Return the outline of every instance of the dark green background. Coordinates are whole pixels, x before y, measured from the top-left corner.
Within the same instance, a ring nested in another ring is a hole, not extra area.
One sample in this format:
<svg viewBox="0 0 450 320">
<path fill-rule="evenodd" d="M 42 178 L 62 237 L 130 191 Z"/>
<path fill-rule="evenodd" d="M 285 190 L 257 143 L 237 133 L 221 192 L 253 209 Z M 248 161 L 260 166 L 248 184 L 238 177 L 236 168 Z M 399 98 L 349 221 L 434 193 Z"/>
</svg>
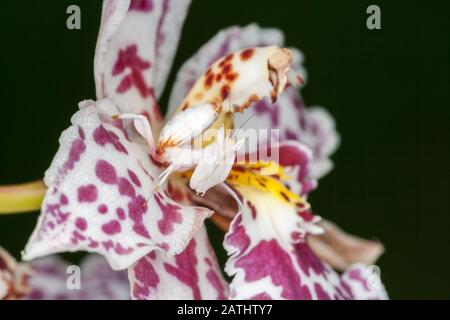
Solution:
<svg viewBox="0 0 450 320">
<path fill-rule="evenodd" d="M 321 183 L 310 199 L 316 212 L 358 235 L 379 238 L 386 245 L 386 252 L 379 262 L 383 279 L 392 298 L 450 298 L 450 259 L 449 160 L 450 156 L 449 125 L 449 1 L 427 1 L 420 4 L 409 1 L 248 1 L 230 1 L 194 0 L 184 30 L 169 82 L 169 90 L 178 66 L 221 28 L 234 24 L 245 24 L 255 21 L 264 26 L 278 27 L 286 31 L 287 45 L 298 47 L 305 53 L 310 82 L 303 91 L 307 104 L 326 106 L 335 117 L 343 143 L 334 157 L 336 168 Z M 1 39 L 0 57 L 1 67 L 0 184 L 15 183 L 41 178 L 57 149 L 57 141 L 61 131 L 67 127 L 80 99 L 95 98 L 93 75 L 93 55 L 100 18 L 101 1 L 41 1 L 2 1 L 0 25 Z M 0 217 L 0 243 L 18 256 L 33 228 L 38 214 L 30 214 Z M 77 31 L 66 30 L 66 9 L 69 4 L 79 4 L 82 12 L 82 29 Z M 378 4 L 382 10 L 382 30 L 369 31 L 365 25 L 368 4 Z M 167 88 L 162 105 L 167 103 Z"/>
</svg>

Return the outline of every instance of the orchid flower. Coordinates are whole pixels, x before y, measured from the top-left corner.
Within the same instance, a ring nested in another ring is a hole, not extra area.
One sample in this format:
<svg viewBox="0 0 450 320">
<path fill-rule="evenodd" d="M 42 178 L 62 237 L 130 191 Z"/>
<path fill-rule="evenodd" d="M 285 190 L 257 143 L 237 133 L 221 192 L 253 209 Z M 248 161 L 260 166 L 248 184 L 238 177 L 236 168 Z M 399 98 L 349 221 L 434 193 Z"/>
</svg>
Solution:
<svg viewBox="0 0 450 320">
<path fill-rule="evenodd" d="M 306 108 L 295 86 L 304 84 L 305 72 L 301 65 L 303 57 L 299 50 L 284 48 L 282 32 L 275 29 L 263 29 L 253 24 L 243 28 L 233 27 L 220 32 L 185 63 L 179 72 L 170 99 L 166 122 L 162 117 L 158 101 L 164 87 L 189 4 L 188 0 L 135 0 L 129 1 L 105 0 L 94 62 L 97 101 L 87 100 L 80 102 L 78 111 L 72 118 L 72 125 L 61 135 L 59 149 L 44 179 L 47 188 L 38 223 L 23 253 L 23 259 L 28 260 L 59 252 L 83 250 L 103 255 L 113 270 L 128 269 L 131 297 L 137 299 L 383 299 L 387 296 L 378 276 L 367 268 L 383 251 L 381 244 L 346 235 L 336 227 L 313 214 L 306 197 L 317 187 L 317 181 L 332 168 L 331 156 L 340 141 L 332 117 L 321 107 Z M 224 246 L 229 256 L 224 270 L 232 279 L 229 285 L 224 279 L 204 226 L 204 220 L 210 218 L 226 232 Z M 227 131 L 244 125 L 259 129 L 279 128 L 279 144 L 246 141 Z M 279 161 L 270 162 L 260 156 L 259 150 L 264 149 L 279 153 Z M 257 158 L 255 163 L 237 162 L 240 154 L 246 158 Z M 345 271 L 340 276 L 333 268 Z"/>
</svg>

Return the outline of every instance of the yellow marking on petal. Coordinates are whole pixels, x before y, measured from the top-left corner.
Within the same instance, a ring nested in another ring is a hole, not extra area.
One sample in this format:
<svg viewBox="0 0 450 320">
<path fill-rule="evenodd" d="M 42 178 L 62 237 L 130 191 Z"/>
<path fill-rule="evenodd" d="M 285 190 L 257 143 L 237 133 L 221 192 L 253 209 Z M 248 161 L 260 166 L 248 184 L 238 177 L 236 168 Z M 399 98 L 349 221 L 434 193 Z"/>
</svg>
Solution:
<svg viewBox="0 0 450 320">
<path fill-rule="evenodd" d="M 250 186 L 261 191 L 266 192 L 271 194 L 280 200 L 294 205 L 301 204 L 306 204 L 306 202 L 303 198 L 292 192 L 281 182 L 288 177 L 283 172 L 282 168 L 279 167 L 280 176 L 266 176 L 256 173 L 248 168 L 251 167 L 255 168 L 260 167 L 264 167 L 264 164 L 255 164 L 257 165 L 244 165 L 244 169 L 241 167 L 234 167 L 231 171 L 227 179 L 227 182 L 239 186 Z M 245 169 L 245 166 L 249 167 Z"/>
<path fill-rule="evenodd" d="M 42 180 L 32 182 L 14 185 L 0 186 L 0 214 L 5 214 L 22 213 L 39 210 L 44 196 L 46 192 L 46 188 Z"/>
<path fill-rule="evenodd" d="M 291 177 L 285 174 L 282 166 L 277 163 L 273 161 L 257 161 L 259 162 L 248 164 L 238 164 L 233 168 L 238 168 L 251 171 L 255 173 L 259 172 L 260 175 L 265 176 L 273 176 L 278 179 L 282 181 L 287 181 L 291 179 Z"/>
<path fill-rule="evenodd" d="M 306 199 L 290 191 L 282 182 L 292 179 L 289 175 L 285 174 L 282 166 L 274 162 L 270 162 L 258 161 L 259 162 L 248 164 L 235 164 L 231 170 L 226 180 L 225 181 L 238 187 L 243 186 L 248 187 L 252 187 L 263 192 L 272 194 L 276 198 L 281 201 L 301 208 L 301 210 L 307 210 L 310 206 Z M 183 178 L 188 179 L 192 176 L 193 170 L 187 170 L 181 174 Z M 261 174 L 261 171 L 266 170 L 270 168 L 272 175 L 265 175 Z"/>
</svg>

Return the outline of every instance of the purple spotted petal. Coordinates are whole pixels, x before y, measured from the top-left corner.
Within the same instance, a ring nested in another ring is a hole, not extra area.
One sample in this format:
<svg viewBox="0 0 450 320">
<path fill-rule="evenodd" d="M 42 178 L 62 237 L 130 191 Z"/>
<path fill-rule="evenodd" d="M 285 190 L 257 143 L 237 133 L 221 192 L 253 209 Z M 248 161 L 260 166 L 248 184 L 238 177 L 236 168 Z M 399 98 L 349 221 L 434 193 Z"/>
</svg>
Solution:
<svg viewBox="0 0 450 320">
<path fill-rule="evenodd" d="M 311 164 L 311 175 L 316 178 L 320 178 L 332 169 L 332 163 L 330 157 L 336 149 L 339 143 L 339 136 L 335 128 L 334 120 L 324 108 L 318 107 L 305 108 L 302 98 L 295 88 L 290 87 L 285 90 L 284 94 L 279 96 L 276 103 L 272 104 L 269 100 L 264 100 L 243 112 L 235 114 L 235 126 L 240 127 L 245 123 L 244 128 L 265 129 L 280 128 L 280 140 L 298 140 L 310 147 L 313 151 L 313 160 Z M 197 79 L 208 66 L 218 58 L 236 50 L 248 47 L 271 45 L 284 46 L 284 37 L 282 32 L 276 29 L 263 29 L 254 24 L 242 28 L 234 27 L 221 31 L 207 43 L 191 58 L 184 64 L 177 75 L 177 79 L 171 94 L 169 106 L 169 112 L 173 111 L 179 104 Z M 294 49 L 294 57 L 293 68 L 304 77 L 306 73 L 302 66 L 303 56 L 301 52 Z"/>
<path fill-rule="evenodd" d="M 228 290 L 227 285 L 221 274 L 220 268 L 217 263 L 215 254 L 210 244 L 204 226 L 197 234 L 187 247 L 182 253 L 175 256 L 169 256 L 160 252 L 152 252 L 133 265 L 129 270 L 132 298 L 137 299 L 145 300 L 152 299 L 226 299 L 228 295 Z"/>
<path fill-rule="evenodd" d="M 341 277 L 326 264 L 319 260 L 306 243 L 304 237 L 298 235 L 302 232 L 302 225 L 307 222 L 307 218 L 303 221 L 294 219 L 297 215 L 293 209 L 275 199 L 269 200 L 266 194 L 246 188 L 238 187 L 244 199 L 244 210 L 234 218 L 225 240 L 225 248 L 230 256 L 225 269 L 228 274 L 233 277 L 230 287 L 230 298 L 235 299 L 291 299 L 298 300 L 321 299 L 346 299 L 387 298 L 383 288 L 372 288 L 366 285 L 367 290 L 362 292 L 360 286 L 368 283 L 367 275 L 361 272 L 349 279 L 353 269 L 351 268 Z M 370 274 L 371 278 L 378 275 Z"/>
<path fill-rule="evenodd" d="M 103 257 L 96 255 L 89 255 L 83 261 L 80 266 L 80 289 L 68 289 L 67 284 L 69 277 L 74 274 L 72 269 L 69 268 L 69 264 L 56 256 L 52 256 L 37 260 L 31 263 L 33 269 L 33 273 L 29 280 L 32 291 L 23 299 L 32 300 L 130 300 L 130 293 L 128 279 L 125 271 L 113 271 Z"/>
<path fill-rule="evenodd" d="M 189 0 L 178 0 L 174 1 L 164 0 L 104 0 L 102 19 L 98 38 L 94 64 L 97 95 L 98 99 L 109 98 L 116 104 L 122 113 L 146 114 L 150 118 L 150 122 L 153 128 L 162 120 L 157 100 L 163 90 L 173 59 L 181 32 L 181 28 L 187 12 L 190 2 Z"/>
<path fill-rule="evenodd" d="M 111 110 L 115 108 L 110 101 L 102 100 L 96 103 L 84 103 L 82 109 L 73 116 L 71 127 L 64 131 L 60 139 L 60 148 L 45 176 L 45 182 L 48 187 L 37 226 L 26 247 L 23 258 L 28 260 L 41 256 L 64 251 L 75 251 L 82 250 L 99 253 L 105 256 L 113 269 L 125 269 L 148 253 L 156 249 L 172 254 L 180 253 L 188 245 L 189 241 L 211 211 L 203 208 L 180 205 L 167 195 L 164 186 L 156 190 L 157 177 L 162 170 L 150 158 L 147 145 L 129 139 L 123 122 L 103 122 L 100 118 L 106 117 L 100 110 Z"/>
</svg>

